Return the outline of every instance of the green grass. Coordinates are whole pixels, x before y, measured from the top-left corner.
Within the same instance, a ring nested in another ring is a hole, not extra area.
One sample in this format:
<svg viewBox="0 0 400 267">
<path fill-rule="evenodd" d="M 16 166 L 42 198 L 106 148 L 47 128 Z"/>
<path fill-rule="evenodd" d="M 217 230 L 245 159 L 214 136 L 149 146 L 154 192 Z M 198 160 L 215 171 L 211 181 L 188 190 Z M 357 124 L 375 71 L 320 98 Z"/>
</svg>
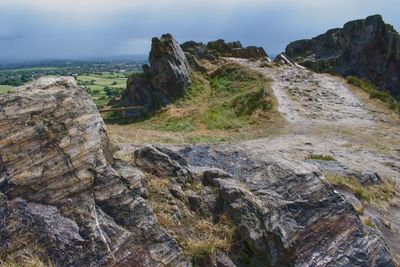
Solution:
<svg viewBox="0 0 400 267">
<path fill-rule="evenodd" d="M 376 203 L 374 204 L 383 203 L 388 203 L 397 197 L 398 192 L 397 191 L 398 186 L 394 180 L 390 179 L 386 179 L 383 183 L 378 185 L 364 186 L 354 177 L 345 177 L 340 175 L 330 174 L 326 174 L 325 176 L 328 181 L 333 185 L 338 188 L 350 190 L 356 197 L 367 202 Z"/>
<path fill-rule="evenodd" d="M 159 128 L 160 130 L 176 132 L 190 132 L 194 130 L 195 128 L 194 119 L 190 117 L 171 117 L 173 118 L 168 118 L 161 123 Z"/>
<path fill-rule="evenodd" d="M 102 108 L 106 106 L 116 95 L 119 95 L 122 90 L 126 87 L 126 83 L 127 79 L 124 74 L 116 73 L 105 72 L 100 74 L 80 75 L 76 78 L 79 84 L 86 86 L 90 90 L 93 100 L 98 108 Z M 109 87 L 113 91 L 113 95 L 107 95 L 105 88 Z"/>
<path fill-rule="evenodd" d="M 391 109 L 398 113 L 400 113 L 400 102 L 396 99 L 387 91 L 382 90 L 380 89 L 370 82 L 366 80 L 363 80 L 353 76 L 349 76 L 348 78 L 347 76 L 347 82 L 352 85 L 356 86 L 360 88 L 364 91 L 368 93 L 371 99 L 377 99 L 383 102 Z"/>
<path fill-rule="evenodd" d="M 15 87 L 6 85 L 0 85 L 0 95 L 3 94 L 5 94 L 13 90 L 14 88 L 15 90 Z"/>
<path fill-rule="evenodd" d="M 257 73 L 253 72 L 235 64 L 226 64 L 213 73 L 211 76 L 210 84 L 212 89 L 211 94 L 214 103 L 211 106 L 209 110 L 204 117 L 204 121 L 209 129 L 237 129 L 250 126 L 252 124 L 257 124 L 257 119 L 252 117 L 257 111 L 262 112 L 268 111 L 272 109 L 272 101 L 266 97 L 266 85 L 267 81 Z"/>
<path fill-rule="evenodd" d="M 333 157 L 330 155 L 315 154 L 311 154 L 305 159 L 310 160 L 314 160 L 331 161 L 335 161 L 334 157 Z"/>
<path fill-rule="evenodd" d="M 214 66 L 217 70 L 210 74 L 193 72 L 191 78 L 192 82 L 184 96 L 148 118 L 141 121 L 121 118 L 121 114 L 103 114 L 104 118 L 109 127 L 110 133 L 115 140 L 130 140 L 137 142 L 144 140 L 157 142 L 202 143 L 211 143 L 242 140 L 264 136 L 275 130 L 272 126 L 278 123 L 284 123 L 279 113 L 274 109 L 276 101 L 272 94 L 271 81 L 254 71 L 238 64 L 230 63 L 220 66 Z M 145 136 L 134 134 L 145 132 Z"/>
</svg>

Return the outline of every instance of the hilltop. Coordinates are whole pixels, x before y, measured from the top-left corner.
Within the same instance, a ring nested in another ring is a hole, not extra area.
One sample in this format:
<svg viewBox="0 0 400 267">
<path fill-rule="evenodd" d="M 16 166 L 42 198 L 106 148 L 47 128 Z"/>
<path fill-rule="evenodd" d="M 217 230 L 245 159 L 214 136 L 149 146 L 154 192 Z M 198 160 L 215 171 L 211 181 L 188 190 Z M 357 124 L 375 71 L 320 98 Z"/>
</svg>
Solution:
<svg viewBox="0 0 400 267">
<path fill-rule="evenodd" d="M 241 42 L 211 41 L 206 44 L 190 41 L 179 44 L 171 34 L 153 38 L 148 64 L 143 65 L 142 71 L 127 74 L 127 85 L 120 97 L 100 104 L 91 94 L 100 82 L 117 90 L 121 83 L 110 84 L 106 78 L 92 82 L 90 77 L 45 77 L 0 96 L 0 264 L 9 265 L 27 264 L 65 266 L 212 266 L 218 267 L 273 266 L 366 266 L 395 267 L 400 253 L 400 119 L 396 109 L 397 100 L 360 76 L 345 77 L 324 73 L 326 69 L 316 72 L 288 49 L 272 61 L 264 49 L 256 46 L 243 47 Z M 379 22 L 378 16 L 354 23 L 365 38 L 365 24 Z M 318 39 L 304 42 L 313 44 L 306 56 L 312 61 L 316 47 L 321 48 Z M 99 115 L 99 104 L 111 105 L 117 110 Z M 344 53 L 338 52 L 335 62 L 342 62 Z M 120 113 L 122 107 L 136 107 Z M 343 34 L 344 30 L 335 30 L 336 34 Z M 379 37 L 380 31 L 371 31 Z M 360 36 L 354 35 L 356 44 Z"/>
</svg>

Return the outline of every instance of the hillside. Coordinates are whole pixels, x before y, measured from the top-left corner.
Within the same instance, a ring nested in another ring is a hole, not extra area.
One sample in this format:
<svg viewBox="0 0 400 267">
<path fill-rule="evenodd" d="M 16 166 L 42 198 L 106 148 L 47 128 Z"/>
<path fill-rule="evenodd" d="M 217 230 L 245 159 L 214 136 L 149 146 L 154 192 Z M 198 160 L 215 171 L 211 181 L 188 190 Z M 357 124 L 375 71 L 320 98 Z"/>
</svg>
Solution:
<svg viewBox="0 0 400 267">
<path fill-rule="evenodd" d="M 253 46 L 243 47 L 241 42 L 210 41 L 206 44 L 191 41 L 179 44 L 170 33 L 152 39 L 148 65 L 143 65 L 141 72 L 126 74 L 110 72 L 81 74 L 76 77 L 44 77 L 0 95 L 0 266 L 110 266 L 247 267 L 270 266 L 359 266 L 394 267 L 400 263 L 400 118 L 396 99 L 369 82 L 353 76 L 348 77 L 316 72 L 295 57 L 282 54 L 272 61 L 262 47 Z M 126 86 L 119 97 L 115 97 L 127 77 Z M 98 110 L 102 105 L 113 105 L 113 110 Z"/>
</svg>

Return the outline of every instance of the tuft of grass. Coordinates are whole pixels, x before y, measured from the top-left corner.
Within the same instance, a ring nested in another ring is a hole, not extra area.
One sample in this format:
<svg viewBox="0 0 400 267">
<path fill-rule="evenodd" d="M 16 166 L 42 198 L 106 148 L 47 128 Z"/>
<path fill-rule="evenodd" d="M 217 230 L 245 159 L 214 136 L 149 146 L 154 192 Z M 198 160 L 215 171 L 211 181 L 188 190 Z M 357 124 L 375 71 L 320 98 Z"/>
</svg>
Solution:
<svg viewBox="0 0 400 267">
<path fill-rule="evenodd" d="M 314 160 L 331 161 L 335 161 L 335 158 L 334 157 L 330 155 L 316 154 L 311 154 L 305 159 L 310 160 Z"/>
<path fill-rule="evenodd" d="M 389 203 L 397 197 L 397 184 L 394 180 L 390 179 L 385 179 L 383 183 L 378 185 L 364 186 L 354 177 L 344 177 L 340 175 L 330 174 L 326 174 L 325 177 L 333 186 L 351 191 L 358 198 L 367 202 L 374 203 L 374 204 Z"/>
<path fill-rule="evenodd" d="M 377 99 L 383 102 L 387 105 L 389 109 L 393 110 L 398 113 L 400 113 L 400 102 L 391 95 L 390 92 L 383 90 L 380 89 L 372 83 L 366 80 L 360 79 L 356 77 L 352 76 L 350 76 L 346 79 L 349 84 L 356 86 L 360 88 L 364 91 L 368 93 L 370 98 L 373 99 Z"/>
<path fill-rule="evenodd" d="M 53 267 L 55 266 L 52 262 L 48 261 L 43 261 L 40 257 L 35 254 L 30 249 L 26 249 L 21 253 L 17 255 L 9 255 L 0 260 L 0 266 L 5 267 Z"/>
<path fill-rule="evenodd" d="M 219 251 L 228 252 L 233 244 L 234 238 L 234 234 L 236 230 L 226 216 L 222 216 L 219 221 L 219 222 L 215 224 L 207 220 L 202 219 L 199 221 L 194 223 L 194 230 L 198 232 L 199 236 L 189 238 L 186 240 L 181 240 L 180 242 L 185 254 L 190 258 L 191 258 L 193 263 L 200 265 L 208 259 L 215 257 L 216 253 Z"/>
<path fill-rule="evenodd" d="M 362 215 L 361 220 L 363 223 L 365 225 L 372 228 L 375 228 L 376 226 L 372 219 L 370 217 L 366 216 L 363 216 Z"/>
<path fill-rule="evenodd" d="M 234 225 L 226 215 L 222 215 L 215 221 L 211 218 L 202 216 L 190 210 L 185 201 L 175 200 L 171 200 L 169 189 L 172 185 L 171 181 L 167 179 L 161 179 L 154 176 L 148 176 L 148 180 L 149 202 L 160 224 L 176 239 L 185 255 L 190 258 L 193 264 L 199 266 L 205 266 L 211 259 L 215 258 L 218 252 L 223 252 L 228 253 L 234 244 L 236 229 Z M 204 186 L 198 182 L 193 182 L 185 186 L 184 190 L 194 190 L 200 195 Z M 180 215 L 176 217 L 177 209 Z"/>
<path fill-rule="evenodd" d="M 159 129 L 164 131 L 181 132 L 190 132 L 194 131 L 196 126 L 195 127 L 194 119 L 190 117 L 170 117 L 161 122 L 159 126 Z"/>
</svg>

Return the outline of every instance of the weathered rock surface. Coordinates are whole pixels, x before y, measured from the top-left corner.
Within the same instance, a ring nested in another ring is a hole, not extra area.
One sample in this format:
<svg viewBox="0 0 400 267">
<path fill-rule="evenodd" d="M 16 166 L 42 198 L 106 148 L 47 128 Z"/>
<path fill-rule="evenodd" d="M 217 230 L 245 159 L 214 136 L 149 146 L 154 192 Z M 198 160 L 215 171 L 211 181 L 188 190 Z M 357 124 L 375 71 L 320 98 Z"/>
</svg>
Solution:
<svg viewBox="0 0 400 267">
<path fill-rule="evenodd" d="M 191 83 L 190 76 L 191 69 L 183 51 L 175 39 L 169 34 L 165 34 L 158 38 L 152 38 L 152 46 L 149 57 L 150 66 L 143 66 L 144 74 L 134 74 L 128 78 L 127 87 L 122 96 L 121 103 L 122 106 L 143 106 L 145 109 L 138 111 L 130 111 L 128 115 L 132 117 L 142 117 L 149 114 L 162 107 L 183 96 Z"/>
<path fill-rule="evenodd" d="M 267 53 L 265 51 L 262 47 L 251 46 L 247 47 L 243 47 L 241 43 L 239 41 L 228 43 L 221 39 L 218 40 L 209 42 L 207 45 L 207 49 L 208 48 L 215 51 L 221 56 L 226 57 L 248 58 L 264 58 L 268 57 Z"/>
<path fill-rule="evenodd" d="M 302 40 L 296 41 L 288 45 L 285 52 L 290 59 L 302 65 L 319 72 L 334 72 L 347 76 L 351 75 L 370 80 L 382 89 L 386 89 L 396 96 L 400 96 L 400 34 L 390 25 L 385 23 L 380 15 L 375 15 L 362 20 L 351 21 L 345 24 L 343 28 L 330 30 L 321 35 L 309 40 Z"/>
<path fill-rule="evenodd" d="M 207 45 L 201 43 L 197 43 L 193 41 L 189 41 L 182 44 L 181 46 L 184 51 L 194 56 L 198 59 L 214 60 L 218 59 L 219 56 L 226 57 L 246 58 L 247 59 L 251 58 L 260 59 L 267 58 L 268 56 L 264 49 L 261 47 L 252 46 L 244 47 L 242 45 L 239 41 L 227 43 L 222 39 L 217 40 L 208 42 Z"/>
<path fill-rule="evenodd" d="M 182 47 L 183 51 L 188 53 L 194 56 L 198 59 L 203 59 L 211 61 L 216 60 L 218 57 L 217 51 L 209 49 L 206 45 L 202 43 L 198 43 L 194 41 L 188 41 L 186 42 L 181 44 L 181 49 Z"/>
<path fill-rule="evenodd" d="M 183 157 L 187 159 L 173 168 L 189 169 L 192 174 L 202 180 L 203 188 L 195 192 L 190 189 L 184 192 L 174 184 L 170 190 L 175 198 L 186 201 L 191 210 L 205 216 L 215 218 L 222 214 L 227 214 L 237 227 L 237 241 L 224 260 L 218 259 L 216 266 L 395 266 L 386 244 L 374 230 L 363 225 L 357 212 L 350 203 L 330 186 L 321 174 L 312 172 L 299 174 L 282 165 L 249 159 L 239 151 L 230 149 L 220 150 L 204 146 L 198 147 L 194 146 L 185 148 L 176 153 L 170 150 L 164 155 L 161 163 L 146 166 L 147 171 L 154 173 L 164 172 L 165 167 Z M 146 147 L 135 152 L 151 161 L 154 156 L 143 151 L 160 151 L 160 148 Z M 170 177 L 170 174 L 162 176 Z"/>
<path fill-rule="evenodd" d="M 0 97 L 0 253 L 2 257 L 17 253 L 27 247 L 37 249 L 39 254 L 46 257 L 58 266 L 187 266 L 191 265 L 182 255 L 178 244 L 159 225 L 145 199 L 146 192 L 143 188 L 143 174 L 138 170 L 124 163 L 113 161 L 107 133 L 103 122 L 90 96 L 84 89 L 77 86 L 74 78 L 47 78 Z"/>
</svg>

